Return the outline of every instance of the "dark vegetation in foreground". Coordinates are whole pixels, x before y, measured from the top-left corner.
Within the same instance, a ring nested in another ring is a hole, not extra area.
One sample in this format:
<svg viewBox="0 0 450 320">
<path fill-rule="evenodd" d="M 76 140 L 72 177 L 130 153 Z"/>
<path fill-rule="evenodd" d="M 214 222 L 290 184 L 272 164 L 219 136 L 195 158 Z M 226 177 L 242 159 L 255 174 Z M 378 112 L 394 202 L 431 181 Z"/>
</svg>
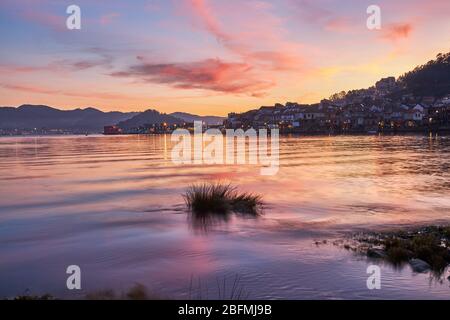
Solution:
<svg viewBox="0 0 450 320">
<path fill-rule="evenodd" d="M 11 299 L 5 299 L 8 300 L 26 300 L 24 301 L 33 300 L 57 300 L 55 297 L 49 294 L 39 295 L 34 295 L 22 294 L 24 295 L 19 295 L 14 297 Z"/>
<path fill-rule="evenodd" d="M 233 276 L 228 275 L 221 278 L 217 277 L 214 283 L 202 281 L 200 278 L 195 278 L 191 276 L 188 288 L 187 287 L 186 298 L 190 300 L 245 300 L 249 298 L 250 292 L 245 289 L 243 285 L 241 276 L 237 274 Z M 150 290 L 142 284 L 137 283 L 126 291 L 116 291 L 112 289 L 97 290 L 75 299 L 88 300 L 172 300 L 173 297 L 158 294 Z M 59 300 L 61 299 L 49 294 L 39 295 L 33 295 L 27 289 L 23 294 L 10 298 L 6 298 L 6 300 Z"/>
<path fill-rule="evenodd" d="M 231 277 L 224 276 L 223 279 L 216 278 L 216 283 L 213 285 L 206 283 L 202 282 L 199 277 L 196 281 L 192 276 L 191 278 L 189 288 L 188 300 L 208 300 L 212 299 L 225 300 L 245 300 L 249 299 L 250 292 L 245 289 L 241 282 L 242 278 L 237 273 L 235 276 Z"/>
<path fill-rule="evenodd" d="M 88 300 L 164 300 L 169 298 L 164 297 L 149 291 L 143 284 L 137 284 L 125 292 L 117 293 L 111 289 L 101 290 L 87 294 L 85 298 Z"/>
<path fill-rule="evenodd" d="M 226 215 L 232 212 L 254 216 L 261 214 L 262 204 L 263 206 L 261 196 L 250 193 L 238 192 L 236 188 L 230 184 L 210 183 L 203 183 L 205 184 L 191 185 L 183 196 L 188 207 L 193 214 L 200 215 L 216 214 L 217 215 Z"/>
<path fill-rule="evenodd" d="M 87 300 L 158 300 L 169 299 L 166 297 L 164 297 L 149 291 L 144 285 L 140 284 L 136 284 L 128 290 L 123 292 L 117 292 L 111 289 L 100 290 L 89 293 L 80 299 Z M 38 295 L 33 295 L 26 292 L 24 294 L 16 296 L 12 298 L 7 298 L 7 300 L 58 300 L 60 299 L 50 294 Z"/>
<path fill-rule="evenodd" d="M 370 233 L 356 236 L 355 238 L 359 244 L 359 249 L 366 253 L 368 257 L 382 259 L 396 265 L 401 265 L 405 263 L 409 263 L 414 271 L 419 272 L 424 272 L 430 270 L 438 274 L 442 274 L 450 263 L 450 226 L 429 226 L 414 229 L 376 233 Z"/>
</svg>

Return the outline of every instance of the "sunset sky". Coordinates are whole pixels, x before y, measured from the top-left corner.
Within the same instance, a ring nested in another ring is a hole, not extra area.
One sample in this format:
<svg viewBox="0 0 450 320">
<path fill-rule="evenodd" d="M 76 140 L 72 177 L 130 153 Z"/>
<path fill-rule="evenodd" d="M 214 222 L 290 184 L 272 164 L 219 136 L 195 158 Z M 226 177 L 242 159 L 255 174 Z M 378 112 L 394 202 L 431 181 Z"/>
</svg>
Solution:
<svg viewBox="0 0 450 320">
<path fill-rule="evenodd" d="M 48 105 L 65 109 L 93 107 L 103 110 L 138 111 L 154 108 L 162 112 L 180 111 L 201 114 L 225 115 L 232 111 L 242 111 L 261 106 L 290 101 L 305 103 L 317 102 L 337 91 L 369 87 L 383 76 L 397 76 L 435 57 L 437 53 L 450 51 L 450 0 L 271 0 L 144 0 L 140 1 L 110 0 L 0 0 L 0 106 L 16 106 L 26 103 Z M 66 7 L 76 3 L 81 9 L 82 30 L 68 30 L 66 26 Z M 366 28 L 367 8 L 371 3 L 381 7 L 382 25 L 380 30 L 370 30 Z"/>
</svg>

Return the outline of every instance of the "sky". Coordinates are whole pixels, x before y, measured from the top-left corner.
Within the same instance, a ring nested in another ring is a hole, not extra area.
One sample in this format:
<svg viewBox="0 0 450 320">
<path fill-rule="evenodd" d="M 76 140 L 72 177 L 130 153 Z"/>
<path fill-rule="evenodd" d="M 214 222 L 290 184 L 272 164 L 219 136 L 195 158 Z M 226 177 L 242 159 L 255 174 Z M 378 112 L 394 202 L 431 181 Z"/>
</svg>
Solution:
<svg viewBox="0 0 450 320">
<path fill-rule="evenodd" d="M 339 91 L 370 87 L 382 77 L 399 75 L 434 58 L 438 53 L 450 51 L 450 1 L 445 0 L 164 0 L 0 0 L 0 105 L 42 104 L 67 109 L 94 107 L 104 111 L 141 111 L 151 108 L 168 113 L 177 111 L 207 115 L 225 115 L 230 112 L 240 112 L 261 106 L 287 102 L 314 103 Z M 69 5 L 77 5 L 81 10 L 81 30 L 69 30 L 66 26 L 67 15 L 66 10 Z M 381 10 L 381 29 L 367 29 L 368 5 L 378 5 Z"/>
</svg>

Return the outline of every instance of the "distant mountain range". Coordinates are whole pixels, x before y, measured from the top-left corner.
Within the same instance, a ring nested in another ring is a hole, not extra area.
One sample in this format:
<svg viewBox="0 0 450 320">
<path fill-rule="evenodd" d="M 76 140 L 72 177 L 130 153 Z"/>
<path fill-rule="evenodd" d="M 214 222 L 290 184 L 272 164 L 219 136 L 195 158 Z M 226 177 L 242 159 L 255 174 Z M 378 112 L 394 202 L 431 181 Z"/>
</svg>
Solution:
<svg viewBox="0 0 450 320">
<path fill-rule="evenodd" d="M 104 126 L 111 125 L 118 125 L 123 128 L 129 128 L 138 127 L 145 124 L 161 123 L 165 122 L 171 124 L 187 122 L 191 122 L 195 120 L 202 120 L 209 124 L 214 124 L 221 123 L 224 118 L 212 116 L 201 116 L 179 112 L 168 114 L 161 113 L 155 110 L 149 110 L 142 112 L 103 112 L 94 108 L 90 108 L 70 110 L 61 110 L 43 105 L 22 105 L 18 107 L 0 107 L 0 129 L 6 130 L 17 129 L 57 129 L 92 132 L 102 132 Z"/>
<path fill-rule="evenodd" d="M 17 108 L 11 107 L 0 107 L 0 129 L 48 129 L 81 130 L 89 132 L 100 132 L 104 126 L 114 124 L 131 118 L 138 114 L 137 112 L 124 113 L 120 112 L 105 112 L 92 108 L 69 110 L 62 110 L 42 105 L 23 105 Z"/>
</svg>

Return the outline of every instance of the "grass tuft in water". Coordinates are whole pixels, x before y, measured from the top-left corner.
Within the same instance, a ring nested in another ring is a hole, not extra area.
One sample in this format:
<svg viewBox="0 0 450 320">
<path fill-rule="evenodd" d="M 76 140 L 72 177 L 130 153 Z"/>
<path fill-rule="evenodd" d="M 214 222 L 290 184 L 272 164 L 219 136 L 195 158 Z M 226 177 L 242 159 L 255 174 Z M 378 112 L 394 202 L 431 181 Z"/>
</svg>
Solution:
<svg viewBox="0 0 450 320">
<path fill-rule="evenodd" d="M 261 196 L 250 193 L 239 193 L 236 188 L 230 184 L 212 183 L 202 183 L 204 184 L 191 185 L 187 190 L 184 196 L 185 201 L 189 209 L 196 214 L 220 214 L 225 215 L 231 212 L 253 215 L 255 216 L 260 214 L 262 206 L 262 201 Z"/>
</svg>

